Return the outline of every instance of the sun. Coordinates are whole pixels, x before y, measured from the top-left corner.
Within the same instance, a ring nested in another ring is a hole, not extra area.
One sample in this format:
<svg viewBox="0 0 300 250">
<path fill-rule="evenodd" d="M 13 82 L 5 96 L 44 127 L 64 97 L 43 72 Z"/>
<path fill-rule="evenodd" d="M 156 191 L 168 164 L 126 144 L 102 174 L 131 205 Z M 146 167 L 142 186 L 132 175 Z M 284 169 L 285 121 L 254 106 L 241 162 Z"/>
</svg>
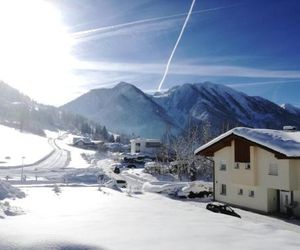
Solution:
<svg viewBox="0 0 300 250">
<path fill-rule="evenodd" d="M 62 21 L 61 13 L 49 1 L 41 0 L 30 0 L 26 1 L 10 0 L 4 0 L 0 2 L 0 79 L 17 88 L 36 99 L 41 100 L 57 93 L 57 88 L 63 84 L 68 84 L 72 81 L 71 66 L 74 59 L 71 55 L 72 43 L 71 37 Z"/>
</svg>

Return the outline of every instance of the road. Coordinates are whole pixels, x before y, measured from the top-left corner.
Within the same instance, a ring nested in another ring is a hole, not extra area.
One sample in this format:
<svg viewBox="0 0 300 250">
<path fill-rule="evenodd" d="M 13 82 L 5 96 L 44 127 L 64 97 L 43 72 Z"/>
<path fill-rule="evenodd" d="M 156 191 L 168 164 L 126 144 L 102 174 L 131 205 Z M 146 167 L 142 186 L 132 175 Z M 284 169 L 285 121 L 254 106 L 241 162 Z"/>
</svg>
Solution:
<svg viewBox="0 0 300 250">
<path fill-rule="evenodd" d="M 20 179 L 22 172 L 23 167 L 23 175 L 27 177 L 32 178 L 36 176 L 43 176 L 50 171 L 54 171 L 63 168 L 67 167 L 70 161 L 70 152 L 62 148 L 57 145 L 55 139 L 49 138 L 48 141 L 53 150 L 47 155 L 43 158 L 37 162 L 33 164 L 22 166 L 21 164 L 20 166 L 4 167 L 0 169 L 0 178 L 5 178 L 7 175 L 13 179 L 17 178 Z"/>
<path fill-rule="evenodd" d="M 113 167 L 114 161 L 112 160 L 107 159 L 103 160 L 100 160 L 98 161 L 97 166 L 101 168 L 106 175 L 110 178 L 116 180 L 125 180 L 127 184 L 127 187 L 133 191 L 141 191 L 143 184 L 148 180 L 145 180 L 136 176 L 128 174 L 126 171 L 121 171 L 120 175 L 113 172 L 114 165 Z"/>
</svg>

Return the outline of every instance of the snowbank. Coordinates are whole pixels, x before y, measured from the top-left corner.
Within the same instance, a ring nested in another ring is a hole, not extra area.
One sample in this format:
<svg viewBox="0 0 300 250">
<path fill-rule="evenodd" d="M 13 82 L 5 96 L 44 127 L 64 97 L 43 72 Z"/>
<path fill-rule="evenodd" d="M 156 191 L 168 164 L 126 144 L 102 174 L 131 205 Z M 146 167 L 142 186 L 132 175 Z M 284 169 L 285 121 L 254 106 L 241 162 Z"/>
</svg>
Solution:
<svg viewBox="0 0 300 250">
<path fill-rule="evenodd" d="M 88 168 L 84 169 L 76 169 L 68 173 L 67 173 L 63 176 L 63 180 L 66 182 L 71 183 L 85 183 L 90 184 L 97 183 L 98 181 L 98 177 L 99 175 L 103 175 L 103 171 L 101 169 L 97 168 Z"/>
<path fill-rule="evenodd" d="M 10 205 L 9 202 L 5 201 L 7 202 L 1 203 L 0 201 L 0 218 L 3 219 L 7 216 L 14 216 L 19 215 L 24 213 L 20 208 L 16 207 Z"/>
<path fill-rule="evenodd" d="M 196 181 L 194 182 L 147 182 L 143 184 L 142 190 L 146 192 L 161 193 L 163 193 L 171 195 L 176 195 L 188 197 L 191 191 L 195 194 L 202 192 L 209 192 L 211 189 L 211 184 L 200 181 Z"/>
<path fill-rule="evenodd" d="M 26 194 L 19 189 L 15 187 L 14 187 L 8 183 L 0 180 L 0 200 L 2 200 L 6 198 L 24 198 Z"/>
<path fill-rule="evenodd" d="M 145 192 L 164 193 L 169 194 L 175 194 L 188 184 L 186 183 L 168 182 L 147 182 L 143 184 L 142 190 Z"/>
</svg>

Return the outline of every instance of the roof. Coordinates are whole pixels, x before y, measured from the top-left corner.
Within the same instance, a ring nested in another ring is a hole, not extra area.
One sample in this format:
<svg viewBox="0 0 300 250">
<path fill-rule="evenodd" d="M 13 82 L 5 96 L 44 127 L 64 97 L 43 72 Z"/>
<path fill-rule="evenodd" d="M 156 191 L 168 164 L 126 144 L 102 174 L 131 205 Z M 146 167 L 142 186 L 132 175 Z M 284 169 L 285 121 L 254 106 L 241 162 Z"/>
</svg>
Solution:
<svg viewBox="0 0 300 250">
<path fill-rule="evenodd" d="M 143 141 L 148 142 L 161 142 L 161 140 L 159 139 L 151 139 L 141 138 L 138 138 L 130 140 L 130 142 L 139 142 Z"/>
<path fill-rule="evenodd" d="M 255 129 L 243 127 L 237 127 L 219 136 L 195 150 L 195 154 L 201 153 L 203 151 L 211 147 L 217 143 L 224 140 L 229 137 L 233 135 L 247 140 L 266 148 L 284 155 L 287 157 L 293 158 L 300 157 L 300 132 L 296 131 L 273 130 L 269 129 Z"/>
</svg>

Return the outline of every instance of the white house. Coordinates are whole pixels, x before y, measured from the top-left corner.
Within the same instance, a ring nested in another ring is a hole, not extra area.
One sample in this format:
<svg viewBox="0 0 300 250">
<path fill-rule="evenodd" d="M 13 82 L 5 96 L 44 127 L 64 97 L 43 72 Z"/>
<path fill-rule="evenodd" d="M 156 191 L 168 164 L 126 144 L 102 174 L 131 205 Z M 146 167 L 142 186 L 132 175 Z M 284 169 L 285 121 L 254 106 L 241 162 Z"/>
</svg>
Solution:
<svg viewBox="0 0 300 250">
<path fill-rule="evenodd" d="M 139 153 L 147 155 L 154 156 L 160 153 L 162 146 L 162 144 L 160 140 L 158 139 L 148 139 L 136 138 L 138 139 L 133 139 L 129 142 L 131 142 L 131 154 L 134 154 Z"/>
<path fill-rule="evenodd" d="M 294 131 L 259 129 L 254 129 L 239 127 L 231 130 L 223 134 L 197 149 L 194 154 L 213 157 L 214 163 L 214 199 L 218 201 L 266 213 L 289 213 L 292 209 L 295 215 L 300 217 L 300 132 Z"/>
</svg>

